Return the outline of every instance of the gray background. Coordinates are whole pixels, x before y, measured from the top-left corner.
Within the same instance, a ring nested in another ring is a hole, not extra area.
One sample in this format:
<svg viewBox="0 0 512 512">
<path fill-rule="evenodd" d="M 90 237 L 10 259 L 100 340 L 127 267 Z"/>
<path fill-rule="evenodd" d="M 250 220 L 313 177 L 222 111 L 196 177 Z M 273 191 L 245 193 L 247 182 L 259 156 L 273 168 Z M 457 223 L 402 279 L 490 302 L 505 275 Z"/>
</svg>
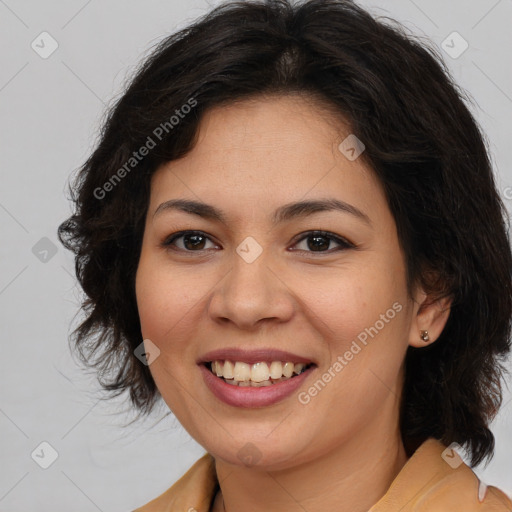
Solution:
<svg viewBox="0 0 512 512">
<path fill-rule="evenodd" d="M 159 421 L 167 411 L 165 403 L 146 421 L 123 429 L 121 425 L 133 417 L 124 401 L 103 402 L 93 375 L 84 374 L 70 354 L 67 339 L 81 296 L 73 275 L 73 258 L 57 242 L 56 228 L 71 212 L 67 197 L 67 181 L 92 150 L 103 111 L 122 92 L 122 85 L 151 46 L 166 35 L 177 30 L 219 2 L 163 0 L 142 1 L 110 0 L 34 1 L 0 0 L 0 174 L 0 221 L 3 233 L 0 248 L 0 309 L 2 332 L 0 419 L 1 445 L 0 512 L 37 511 L 95 511 L 126 512 L 151 500 L 171 485 L 204 451 L 170 415 Z M 414 32 L 432 39 L 439 46 L 455 30 L 467 41 L 469 48 L 456 59 L 441 50 L 458 83 L 470 92 L 475 104 L 471 107 L 489 138 L 498 184 L 510 211 L 512 204 L 511 144 L 512 70 L 510 52 L 512 48 L 512 0 L 434 0 L 367 0 L 360 2 L 376 13 L 396 18 Z M 492 428 L 496 436 L 496 455 L 488 467 L 474 470 L 485 481 L 512 494 L 512 395 L 505 389 L 504 405 Z M 41 42 L 40 33 L 46 31 L 57 41 L 58 49 L 45 59 L 30 46 L 34 40 L 44 52 L 51 48 L 49 38 Z M 45 470 L 38 465 L 50 461 L 51 450 L 38 445 L 45 440 L 58 452 L 58 458 Z M 455 39 L 452 52 L 463 48 Z"/>
</svg>

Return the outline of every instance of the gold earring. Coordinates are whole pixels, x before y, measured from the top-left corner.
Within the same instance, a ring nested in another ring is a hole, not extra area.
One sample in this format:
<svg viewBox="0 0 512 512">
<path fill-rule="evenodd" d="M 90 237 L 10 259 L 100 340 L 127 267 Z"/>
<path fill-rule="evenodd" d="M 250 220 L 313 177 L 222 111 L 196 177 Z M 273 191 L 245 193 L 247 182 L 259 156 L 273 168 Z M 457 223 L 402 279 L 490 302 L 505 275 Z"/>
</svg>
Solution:
<svg viewBox="0 0 512 512">
<path fill-rule="evenodd" d="M 429 340 L 429 335 L 427 330 L 420 330 L 420 337 L 424 342 L 428 342 Z"/>
</svg>

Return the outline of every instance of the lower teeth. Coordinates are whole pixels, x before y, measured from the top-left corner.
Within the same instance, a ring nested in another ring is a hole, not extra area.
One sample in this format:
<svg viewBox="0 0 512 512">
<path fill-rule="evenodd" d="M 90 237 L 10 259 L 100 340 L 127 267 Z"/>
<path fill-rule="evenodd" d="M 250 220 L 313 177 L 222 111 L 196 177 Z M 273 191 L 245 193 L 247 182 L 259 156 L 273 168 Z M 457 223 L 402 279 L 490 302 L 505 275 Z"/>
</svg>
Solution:
<svg viewBox="0 0 512 512">
<path fill-rule="evenodd" d="M 245 381 L 237 381 L 234 379 L 224 379 L 223 377 L 219 377 L 225 382 L 232 385 L 242 387 L 264 387 L 273 385 L 283 381 L 288 380 L 297 375 L 295 375 L 292 377 L 283 377 L 279 379 L 273 379 L 275 380 L 270 379 L 266 381 L 261 382 Z"/>
</svg>

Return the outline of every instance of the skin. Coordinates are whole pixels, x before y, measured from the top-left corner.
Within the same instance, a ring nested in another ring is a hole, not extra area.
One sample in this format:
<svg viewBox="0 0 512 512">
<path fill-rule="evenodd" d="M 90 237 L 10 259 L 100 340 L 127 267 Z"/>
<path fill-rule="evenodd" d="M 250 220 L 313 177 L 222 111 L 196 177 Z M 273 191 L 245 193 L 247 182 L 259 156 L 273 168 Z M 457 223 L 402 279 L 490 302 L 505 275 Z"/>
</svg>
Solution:
<svg viewBox="0 0 512 512">
<path fill-rule="evenodd" d="M 163 398 L 188 433 L 215 457 L 220 489 L 212 510 L 240 511 L 368 511 L 385 493 L 407 459 L 398 425 L 398 410 L 403 378 L 403 360 L 408 346 L 426 346 L 418 331 L 428 329 L 431 343 L 439 336 L 449 315 L 448 303 L 427 304 L 425 292 L 417 286 L 412 297 L 407 294 L 404 256 L 400 248 L 395 225 L 382 188 L 371 169 L 360 158 L 350 162 L 337 147 L 351 133 L 348 125 L 328 114 L 313 99 L 297 95 L 277 96 L 249 100 L 209 110 L 202 119 L 195 148 L 181 159 L 162 165 L 152 177 L 150 200 L 136 282 L 136 292 L 143 337 L 158 346 L 161 354 L 148 366 Z M 275 405 L 255 409 L 235 408 L 217 399 L 206 386 L 195 360 L 210 350 L 228 347 L 274 347 L 307 357 L 319 364 L 298 391 L 306 390 L 343 355 L 361 332 L 373 325 L 397 302 L 403 307 L 307 405 L 300 403 L 296 393 Z M 275 209 L 289 202 L 335 197 L 356 207 L 368 216 L 370 224 L 347 212 L 324 211 L 273 226 L 270 219 Z M 223 210 L 227 220 L 223 223 L 174 209 L 153 215 L 159 204 L 176 197 L 201 201 Z M 260 257 L 248 264 L 235 250 L 248 235 L 254 238 L 263 249 Z M 204 232 L 199 249 L 182 237 L 169 247 L 161 245 L 171 234 L 187 229 Z M 356 248 L 342 246 L 334 240 L 320 239 L 325 245 L 318 250 L 307 231 L 324 230 L 352 242 Z M 258 449 L 259 463 L 247 468 L 237 454 L 249 442 Z"/>
</svg>

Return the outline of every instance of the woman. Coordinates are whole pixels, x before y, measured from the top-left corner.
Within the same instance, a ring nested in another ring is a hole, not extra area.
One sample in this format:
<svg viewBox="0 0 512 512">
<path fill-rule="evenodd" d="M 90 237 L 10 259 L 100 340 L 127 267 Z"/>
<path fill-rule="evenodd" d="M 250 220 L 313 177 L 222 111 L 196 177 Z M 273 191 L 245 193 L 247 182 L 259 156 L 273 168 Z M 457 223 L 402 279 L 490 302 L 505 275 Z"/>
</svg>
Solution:
<svg viewBox="0 0 512 512">
<path fill-rule="evenodd" d="M 102 384 L 116 395 L 126 390 L 138 411 L 148 414 L 160 395 L 187 431 L 207 452 L 176 484 L 136 512 L 271 510 L 405 511 L 512 510 L 512 503 L 502 490 L 482 484 L 458 453 L 463 446 L 473 466 L 492 456 L 495 441 L 488 426 L 501 404 L 501 361 L 510 351 L 510 319 L 512 314 L 511 255 L 502 206 L 481 132 L 436 52 L 416 42 L 399 27 L 380 23 L 350 0 L 314 0 L 298 4 L 270 1 L 227 3 L 158 45 L 108 116 L 99 145 L 83 167 L 75 186 L 76 213 L 58 228 L 62 242 L 76 253 L 77 275 L 89 299 L 83 304 L 88 316 L 74 334 L 85 363 L 98 368 Z"/>
</svg>

